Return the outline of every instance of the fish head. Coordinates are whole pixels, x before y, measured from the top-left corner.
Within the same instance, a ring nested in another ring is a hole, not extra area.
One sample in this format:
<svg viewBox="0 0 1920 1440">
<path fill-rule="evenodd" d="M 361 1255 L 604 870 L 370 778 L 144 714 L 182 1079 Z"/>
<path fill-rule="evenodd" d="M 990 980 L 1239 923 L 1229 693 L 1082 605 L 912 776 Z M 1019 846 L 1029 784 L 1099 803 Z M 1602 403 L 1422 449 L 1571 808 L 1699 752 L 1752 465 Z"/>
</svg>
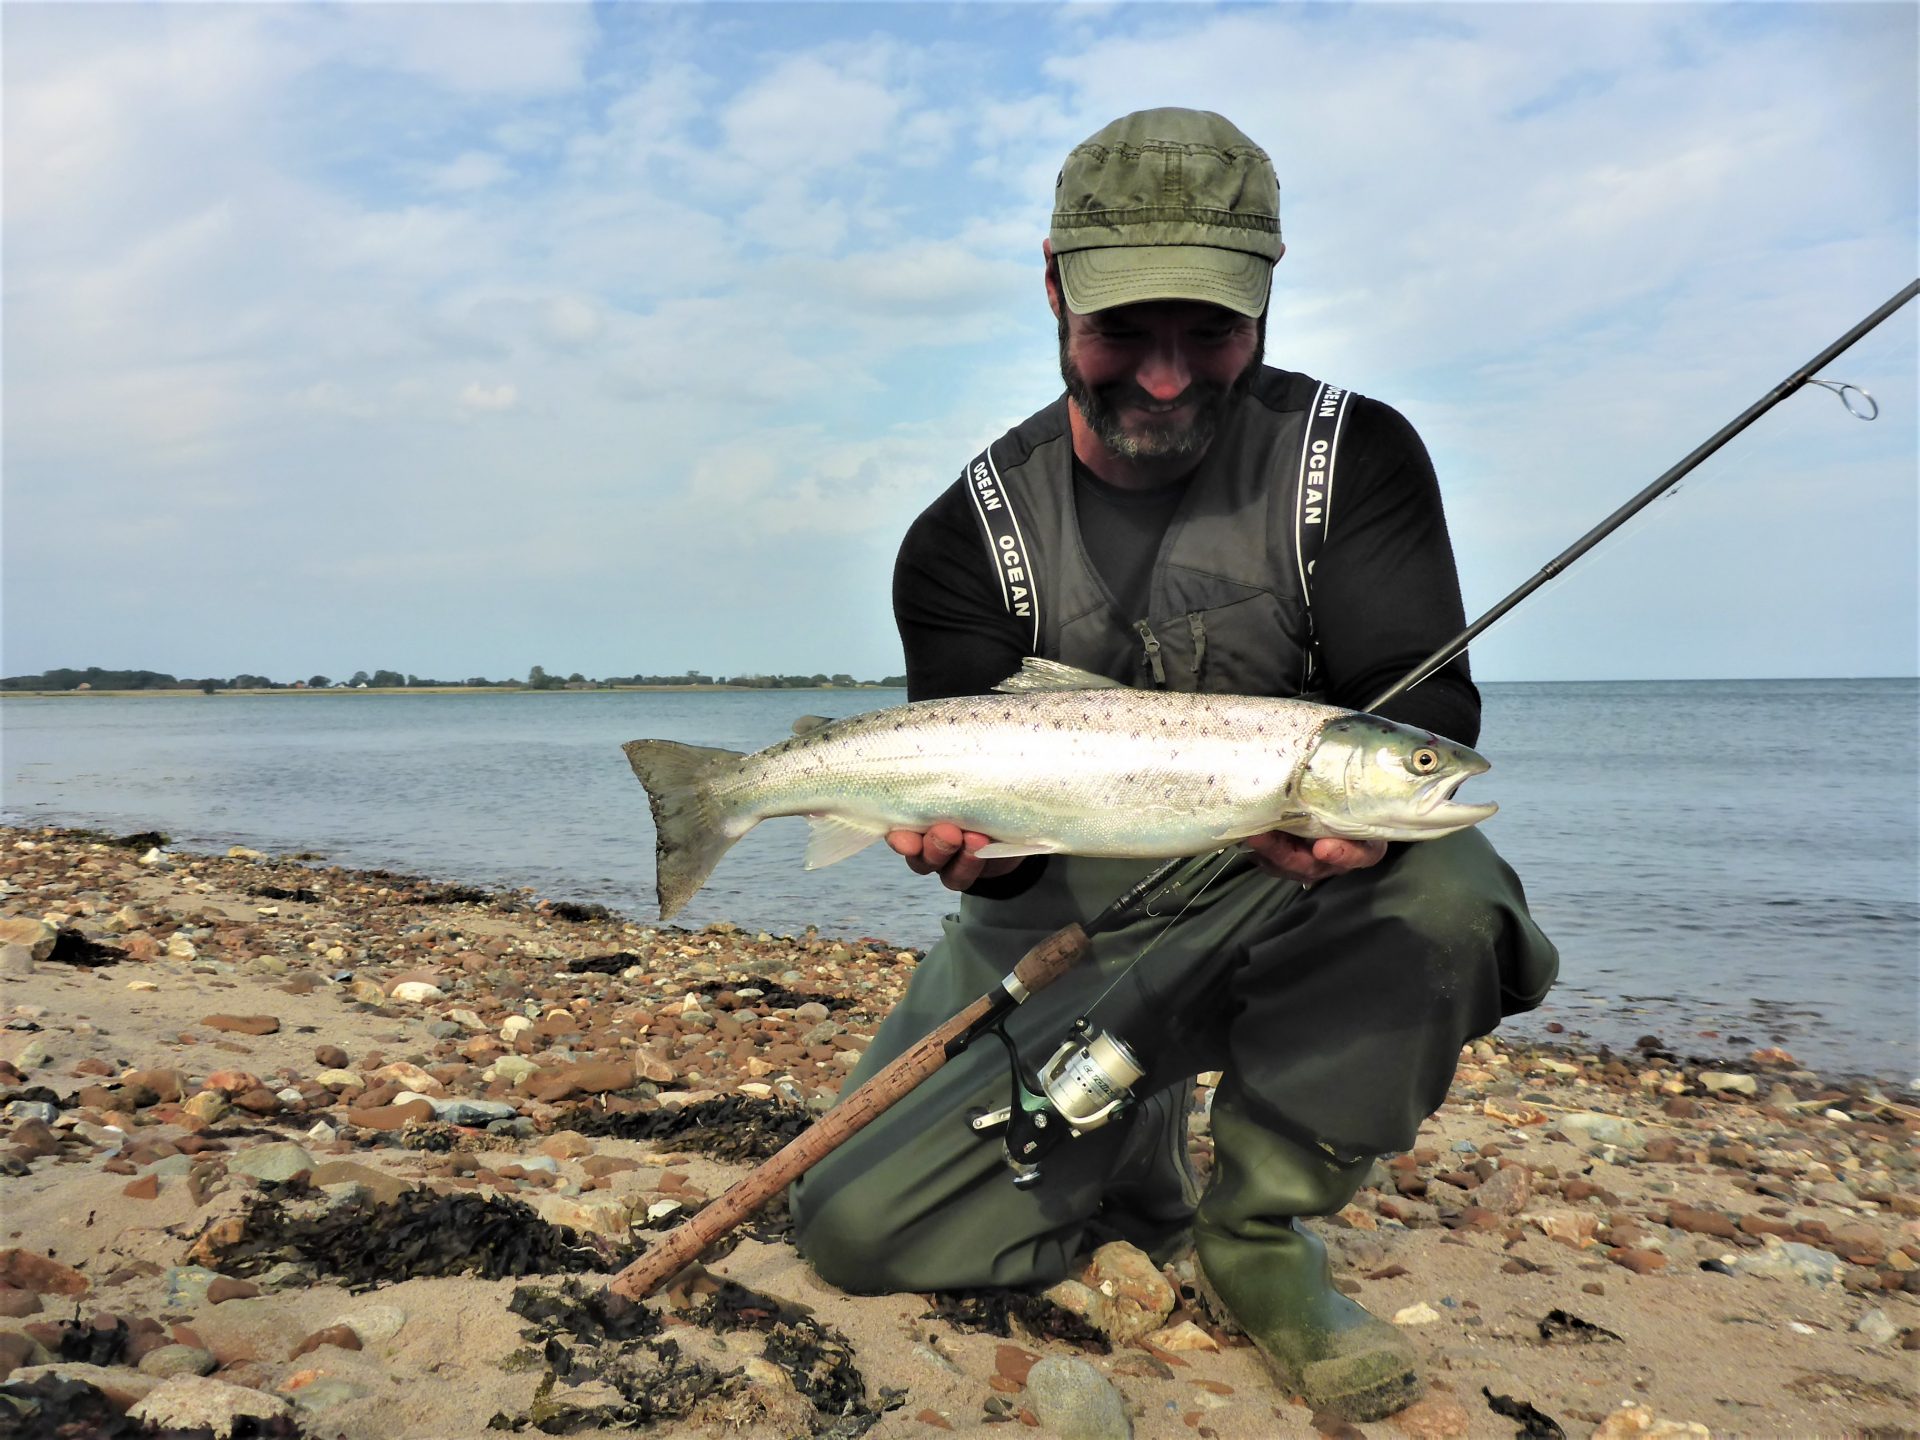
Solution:
<svg viewBox="0 0 1920 1440">
<path fill-rule="evenodd" d="M 1452 797 L 1465 780 L 1490 770 L 1489 763 L 1470 748 L 1423 731 L 1361 712 L 1338 716 L 1323 726 L 1299 774 L 1296 799 L 1321 829 L 1317 833 L 1342 837 L 1410 841 L 1435 838 L 1474 825 L 1495 813 L 1497 804 L 1458 802 Z"/>
</svg>

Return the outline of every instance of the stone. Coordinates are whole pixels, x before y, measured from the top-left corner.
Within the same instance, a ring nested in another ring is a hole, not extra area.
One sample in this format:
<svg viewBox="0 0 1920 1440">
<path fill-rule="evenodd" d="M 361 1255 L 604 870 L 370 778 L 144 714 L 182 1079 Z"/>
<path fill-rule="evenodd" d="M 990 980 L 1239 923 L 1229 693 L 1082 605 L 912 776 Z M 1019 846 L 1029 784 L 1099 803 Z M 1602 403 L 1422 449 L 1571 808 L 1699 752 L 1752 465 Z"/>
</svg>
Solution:
<svg viewBox="0 0 1920 1440">
<path fill-rule="evenodd" d="M 390 998 L 406 1003 L 423 1003 L 446 998 L 446 993 L 436 985 L 422 981 L 408 981 L 395 986 L 390 993 Z"/>
<path fill-rule="evenodd" d="M 221 1278 L 217 1271 L 201 1266 L 189 1265 L 170 1267 L 162 1276 L 165 1291 L 164 1306 L 170 1310 L 195 1310 L 207 1299 L 208 1288 L 214 1280 Z"/>
<path fill-rule="evenodd" d="M 1116 1343 L 1124 1344 L 1162 1327 L 1174 1308 L 1176 1296 L 1163 1274 L 1146 1254 L 1125 1241 L 1114 1241 L 1097 1248 L 1077 1278 L 1100 1297 L 1089 1319 Z"/>
<path fill-rule="evenodd" d="M 1389 1421 L 1395 1429 L 1415 1440 L 1459 1440 L 1470 1433 L 1471 1419 L 1465 1407 L 1451 1398 L 1435 1394 L 1427 1397 L 1393 1415 Z"/>
<path fill-rule="evenodd" d="M 1698 1083 L 1710 1093 L 1719 1094 L 1756 1095 L 1758 1091 L 1758 1082 L 1754 1076 L 1729 1072 L 1703 1071 L 1696 1076 Z"/>
<path fill-rule="evenodd" d="M 1890 1344 L 1901 1336 L 1900 1328 L 1881 1310 L 1873 1309 L 1863 1314 L 1851 1328 L 1871 1344 L 1878 1345 Z"/>
<path fill-rule="evenodd" d="M 1683 1422 L 1660 1418 L 1646 1406 L 1628 1404 L 1610 1414 L 1593 1432 L 1592 1440 L 1682 1440 L 1685 1436 L 1697 1440 L 1711 1440 L 1711 1433 L 1707 1427 L 1696 1422 Z"/>
<path fill-rule="evenodd" d="M 439 1099 L 429 1097 L 429 1102 L 433 1107 L 436 1119 L 451 1124 L 465 1126 L 482 1126 L 497 1120 L 514 1118 L 517 1113 L 516 1107 L 508 1102 L 471 1099 Z"/>
<path fill-rule="evenodd" d="M 36 974 L 37 967 L 30 950 L 24 946 L 12 943 L 0 943 L 0 978 L 24 979 Z"/>
<path fill-rule="evenodd" d="M 33 1291 L 10 1285 L 0 1286 L 0 1318 L 23 1318 L 41 1312 L 43 1306 L 39 1295 Z"/>
<path fill-rule="evenodd" d="M 346 1327 L 358 1336 L 364 1347 L 379 1345 L 397 1336 L 407 1323 L 407 1313 L 399 1307 L 391 1305 L 368 1305 L 340 1315 L 329 1322 L 329 1328 Z"/>
<path fill-rule="evenodd" d="M 1132 1426 L 1123 1399 L 1113 1385 L 1091 1365 L 1077 1357 L 1052 1356 L 1035 1363 L 1027 1377 L 1026 1393 L 1041 1431 L 1060 1440 L 1131 1440 Z"/>
<path fill-rule="evenodd" d="M 1819 1287 L 1838 1285 L 1846 1268 L 1844 1261 L 1826 1251 L 1803 1243 L 1784 1241 L 1775 1236 L 1764 1236 L 1761 1251 L 1750 1251 L 1735 1257 L 1730 1264 L 1736 1274 L 1769 1278 L 1796 1280 Z"/>
<path fill-rule="evenodd" d="M 25 950 L 30 961 L 44 961 L 50 956 L 57 942 L 58 932 L 56 928 L 37 918 L 8 916 L 0 918 L 0 944 L 20 946 Z"/>
<path fill-rule="evenodd" d="M 273 1016 L 216 1014 L 202 1018 L 199 1022 L 201 1026 L 226 1033 L 233 1033 L 259 1037 L 276 1033 L 280 1030 L 280 1021 Z"/>
<path fill-rule="evenodd" d="M 195 1095 L 182 1106 L 183 1114 L 202 1125 L 211 1125 L 218 1122 L 232 1108 L 226 1097 L 217 1091 L 208 1090 Z"/>
<path fill-rule="evenodd" d="M 1159 1330 L 1145 1337 L 1145 1343 L 1157 1349 L 1172 1352 L 1203 1351 L 1217 1351 L 1220 1347 L 1210 1334 L 1191 1320 L 1186 1320 Z"/>
<path fill-rule="evenodd" d="M 208 1304 L 218 1305 L 228 1300 L 254 1298 L 262 1293 L 259 1286 L 249 1281 L 220 1275 L 207 1286 L 206 1297 Z"/>
<path fill-rule="evenodd" d="M 508 1054 L 502 1056 L 492 1064 L 492 1072 L 495 1077 L 509 1084 L 516 1084 L 541 1071 L 540 1065 L 524 1056 Z"/>
<path fill-rule="evenodd" d="M 1599 1226 L 1598 1216 L 1586 1211 L 1555 1210 L 1530 1217 L 1537 1228 L 1551 1239 L 1578 1249 L 1592 1245 Z"/>
<path fill-rule="evenodd" d="M 1495 1172 L 1472 1192 L 1475 1204 L 1498 1215 L 1505 1216 L 1518 1215 L 1525 1207 L 1532 1195 L 1532 1173 L 1525 1165 L 1511 1165 Z"/>
<path fill-rule="evenodd" d="M 344 1069 L 349 1063 L 349 1054 L 339 1046 L 330 1044 L 323 1044 L 315 1048 L 314 1059 L 319 1065 L 331 1069 Z"/>
<path fill-rule="evenodd" d="M 295 1142 L 287 1141 L 256 1146 L 232 1156 L 226 1161 L 229 1174 L 247 1176 L 266 1182 L 284 1182 L 302 1171 L 312 1172 L 316 1162 L 306 1150 Z"/>
<path fill-rule="evenodd" d="M 1609 1145 L 1625 1149 L 1640 1149 L 1645 1143 L 1644 1133 L 1638 1125 L 1621 1117 L 1595 1112 L 1578 1112 L 1557 1118 L 1554 1126 L 1573 1143 L 1580 1146 Z"/>
<path fill-rule="evenodd" d="M 0 1249 L 0 1282 L 41 1295 L 72 1297 L 84 1295 L 90 1287 L 88 1279 L 78 1271 L 45 1255 L 19 1248 Z"/>
<path fill-rule="evenodd" d="M 318 1071 L 314 1077 L 315 1083 L 335 1092 L 351 1088 L 366 1088 L 365 1078 L 356 1072 L 343 1068 L 330 1068 Z"/>
<path fill-rule="evenodd" d="M 575 1197 L 552 1194 L 541 1196 L 534 1206 L 540 1217 L 550 1223 L 617 1238 L 627 1237 L 631 1225 L 627 1200 L 602 1192 L 592 1192 Z"/>
<path fill-rule="evenodd" d="M 265 1421 L 291 1416 L 291 1406 L 285 1401 L 260 1391 L 197 1376 L 184 1375 L 168 1378 L 128 1411 L 129 1417 L 164 1430 L 208 1430 L 219 1440 L 232 1436 L 242 1420 Z"/>
<path fill-rule="evenodd" d="M 142 1373 L 162 1378 L 184 1375 L 205 1376 L 217 1368 L 219 1363 L 212 1353 L 199 1347 L 181 1344 L 170 1344 L 150 1351 L 140 1359 L 138 1367 Z"/>
<path fill-rule="evenodd" d="M 150 1173 L 128 1183 L 121 1192 L 129 1198 L 148 1200 L 156 1198 L 159 1192 L 159 1177 Z"/>
<path fill-rule="evenodd" d="M 1427 1303 L 1423 1301 L 1396 1311 L 1391 1318 L 1394 1324 L 1404 1326 L 1419 1326 L 1438 1322 L 1443 1317 Z"/>
<path fill-rule="evenodd" d="M 323 1328 L 310 1334 L 300 1341 L 288 1355 L 290 1361 L 320 1348 L 329 1346 L 349 1351 L 359 1351 L 362 1347 L 361 1338 L 352 1327 L 342 1324 L 335 1324 Z"/>
</svg>

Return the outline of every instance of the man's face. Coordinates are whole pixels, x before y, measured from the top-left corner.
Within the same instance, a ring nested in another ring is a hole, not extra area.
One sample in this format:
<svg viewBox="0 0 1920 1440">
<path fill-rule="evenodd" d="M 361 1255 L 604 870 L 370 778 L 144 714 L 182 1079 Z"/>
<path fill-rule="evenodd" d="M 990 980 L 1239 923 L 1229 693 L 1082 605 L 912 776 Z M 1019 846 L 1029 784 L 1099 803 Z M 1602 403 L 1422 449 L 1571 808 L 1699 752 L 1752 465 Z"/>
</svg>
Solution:
<svg viewBox="0 0 1920 1440">
<path fill-rule="evenodd" d="M 1060 367 L 1068 392 L 1095 435 L 1113 454 L 1128 459 L 1198 459 L 1208 449 L 1228 404 L 1251 384 L 1262 358 L 1266 317 L 1255 319 L 1213 304 L 1185 301 L 1156 301 L 1116 307 L 1080 315 L 1059 307 Z"/>
</svg>

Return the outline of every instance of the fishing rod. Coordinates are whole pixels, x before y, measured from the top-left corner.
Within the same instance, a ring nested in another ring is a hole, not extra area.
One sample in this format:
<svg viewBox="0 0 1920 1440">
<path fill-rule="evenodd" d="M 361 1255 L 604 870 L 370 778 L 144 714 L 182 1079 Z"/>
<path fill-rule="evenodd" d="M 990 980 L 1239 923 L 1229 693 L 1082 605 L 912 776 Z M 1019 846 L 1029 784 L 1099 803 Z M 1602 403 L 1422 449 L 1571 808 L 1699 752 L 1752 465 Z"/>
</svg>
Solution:
<svg viewBox="0 0 1920 1440">
<path fill-rule="evenodd" d="M 1115 930 L 1199 881 L 1195 892 L 1122 971 L 1123 978 L 1219 873 L 1232 846 L 1203 855 L 1170 859 L 1136 881 L 1092 918 L 1065 926 L 1033 947 L 1000 983 L 880 1070 L 767 1161 L 674 1230 L 611 1280 L 609 1290 L 630 1301 L 644 1298 L 985 1033 L 993 1033 L 1013 1051 L 1001 1024 L 1012 1009 L 1065 974 L 1088 953 L 1092 937 Z M 973 1119 L 976 1131 L 1003 1120 L 1008 1124 L 1007 1149 L 1016 1184 L 1037 1179 L 1037 1156 L 1066 1136 L 1096 1127 L 1119 1112 L 1144 1069 L 1119 1038 L 1093 1032 L 1084 1016 L 1031 1085 L 1014 1055 L 1015 1101 L 1006 1111 Z M 1875 419 L 1879 407 L 1866 392 L 1852 385 L 1814 379 L 1816 373 L 1920 293 L 1920 279 L 1909 284 L 1589 531 L 1445 645 L 1424 659 L 1364 707 L 1371 712 L 1427 679 L 1469 648 L 1475 639 L 1779 403 L 1810 383 L 1832 389 L 1857 419 Z"/>
</svg>

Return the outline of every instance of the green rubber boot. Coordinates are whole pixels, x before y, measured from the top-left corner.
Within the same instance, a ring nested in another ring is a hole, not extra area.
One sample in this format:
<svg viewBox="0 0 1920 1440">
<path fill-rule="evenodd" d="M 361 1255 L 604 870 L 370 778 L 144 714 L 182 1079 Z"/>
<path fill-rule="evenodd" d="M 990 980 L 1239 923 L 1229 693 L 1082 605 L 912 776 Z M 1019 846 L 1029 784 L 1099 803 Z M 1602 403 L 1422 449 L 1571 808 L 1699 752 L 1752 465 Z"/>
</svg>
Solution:
<svg viewBox="0 0 1920 1440">
<path fill-rule="evenodd" d="M 1295 1216 L 1333 1213 L 1355 1194 L 1372 1161 L 1344 1165 L 1253 1123 L 1227 1103 L 1224 1093 L 1216 1099 L 1211 1126 L 1216 1145 L 1216 1170 L 1195 1218 L 1196 1255 L 1208 1286 L 1261 1351 L 1283 1386 L 1314 1408 L 1359 1424 L 1384 1418 L 1416 1400 L 1423 1390 L 1413 1345 L 1393 1326 L 1378 1319 L 1333 1287 L 1324 1242 L 1295 1224 Z"/>
</svg>

